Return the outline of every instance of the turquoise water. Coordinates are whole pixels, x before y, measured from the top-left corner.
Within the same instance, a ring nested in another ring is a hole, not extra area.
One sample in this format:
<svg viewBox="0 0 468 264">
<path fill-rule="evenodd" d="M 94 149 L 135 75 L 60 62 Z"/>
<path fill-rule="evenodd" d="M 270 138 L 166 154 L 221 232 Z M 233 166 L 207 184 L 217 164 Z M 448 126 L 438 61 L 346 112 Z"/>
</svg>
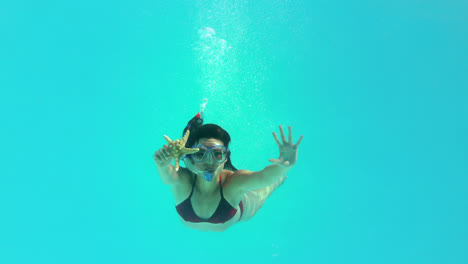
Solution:
<svg viewBox="0 0 468 264">
<path fill-rule="evenodd" d="M 3 3 L 0 9 L 0 32 L 2 37 L 0 53 L 0 114 L 2 142 L 2 170 L 0 176 L 0 263 L 412 263 L 468 263 L 467 99 L 468 72 L 468 5 L 462 1 L 198 1 L 86 1 L 65 3 L 57 1 Z M 203 98 L 208 98 L 205 123 L 216 123 L 228 130 L 232 138 L 233 164 L 240 169 L 260 170 L 269 164 L 268 159 L 277 158 L 278 152 L 271 133 L 278 130 L 278 125 L 292 126 L 294 141 L 304 134 L 297 165 L 290 171 L 288 181 L 274 193 L 251 221 L 233 226 L 224 233 L 206 233 L 186 228 L 179 222 L 169 188 L 161 183 L 152 158 L 153 153 L 165 143 L 163 135 L 179 138 L 186 122 L 197 113 Z M 211 27 L 216 34 L 201 38 L 199 29 Z"/>
</svg>

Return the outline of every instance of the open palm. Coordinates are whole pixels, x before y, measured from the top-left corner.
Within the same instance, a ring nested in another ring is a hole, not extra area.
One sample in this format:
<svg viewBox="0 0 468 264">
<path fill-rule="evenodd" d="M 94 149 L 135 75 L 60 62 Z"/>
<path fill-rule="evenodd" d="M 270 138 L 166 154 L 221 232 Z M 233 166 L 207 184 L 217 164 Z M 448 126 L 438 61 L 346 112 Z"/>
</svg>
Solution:
<svg viewBox="0 0 468 264">
<path fill-rule="evenodd" d="M 279 148 L 280 155 L 278 159 L 271 159 L 268 161 L 287 167 L 291 167 L 295 165 L 297 160 L 297 154 L 299 145 L 303 139 L 302 135 L 296 144 L 293 144 L 292 137 L 292 129 L 289 125 L 289 135 L 287 141 L 284 133 L 283 128 L 281 125 L 279 127 L 281 135 L 282 145 L 274 131 L 273 136 Z"/>
</svg>

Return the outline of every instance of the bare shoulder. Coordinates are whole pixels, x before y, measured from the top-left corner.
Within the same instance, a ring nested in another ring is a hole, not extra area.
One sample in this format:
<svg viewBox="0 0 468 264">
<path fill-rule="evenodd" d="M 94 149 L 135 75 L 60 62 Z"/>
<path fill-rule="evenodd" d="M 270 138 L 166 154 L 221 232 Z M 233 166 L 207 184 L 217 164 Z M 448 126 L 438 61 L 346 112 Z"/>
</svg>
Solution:
<svg viewBox="0 0 468 264">
<path fill-rule="evenodd" d="M 242 192 L 246 191 L 243 184 L 246 182 L 245 178 L 250 176 L 254 173 L 253 171 L 245 170 L 240 170 L 234 171 L 236 172 L 226 170 L 225 173 L 225 180 L 229 187 L 230 188 Z"/>
<path fill-rule="evenodd" d="M 256 190 L 262 188 L 263 188 L 269 185 L 267 181 L 265 180 L 264 173 L 261 171 L 239 170 L 235 172 L 230 176 L 230 181 L 233 186 L 235 186 L 235 188 L 240 190 L 244 192 L 252 190 Z"/>
</svg>

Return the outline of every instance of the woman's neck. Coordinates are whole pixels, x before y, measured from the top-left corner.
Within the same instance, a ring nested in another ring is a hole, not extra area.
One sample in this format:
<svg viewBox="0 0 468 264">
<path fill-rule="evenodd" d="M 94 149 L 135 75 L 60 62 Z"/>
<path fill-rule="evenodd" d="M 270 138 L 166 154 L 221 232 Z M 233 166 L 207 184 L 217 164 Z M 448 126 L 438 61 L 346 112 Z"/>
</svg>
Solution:
<svg viewBox="0 0 468 264">
<path fill-rule="evenodd" d="M 199 193 L 208 195 L 216 193 L 218 190 L 220 181 L 220 177 L 221 173 L 220 172 L 216 174 L 215 174 L 210 182 L 204 179 L 203 175 L 198 174 L 197 176 L 198 176 L 196 180 L 196 189 Z"/>
</svg>

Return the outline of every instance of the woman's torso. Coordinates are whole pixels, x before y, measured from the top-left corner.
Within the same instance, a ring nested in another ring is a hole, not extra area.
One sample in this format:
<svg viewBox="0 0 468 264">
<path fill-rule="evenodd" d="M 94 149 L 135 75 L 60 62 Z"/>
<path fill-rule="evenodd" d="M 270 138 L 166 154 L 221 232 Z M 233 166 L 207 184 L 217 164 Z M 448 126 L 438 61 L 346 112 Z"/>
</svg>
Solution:
<svg viewBox="0 0 468 264">
<path fill-rule="evenodd" d="M 230 179 L 235 172 L 224 170 L 220 174 L 220 178 L 223 197 L 233 208 L 237 209 L 236 214 L 229 220 L 223 223 L 217 223 L 201 222 L 197 223 L 185 221 L 181 216 L 181 220 L 186 226 L 204 231 L 223 231 L 237 222 L 242 214 L 238 204 L 241 202 L 244 193 L 230 183 Z M 220 189 L 211 195 L 201 194 L 195 186 L 190 200 L 194 213 L 199 217 L 203 219 L 208 219 L 213 216 L 218 207 L 222 198 Z M 180 167 L 179 172 L 179 176 L 182 178 L 180 184 L 171 185 L 171 190 L 174 196 L 175 204 L 178 205 L 186 200 L 190 195 L 196 175 L 186 168 Z"/>
</svg>

